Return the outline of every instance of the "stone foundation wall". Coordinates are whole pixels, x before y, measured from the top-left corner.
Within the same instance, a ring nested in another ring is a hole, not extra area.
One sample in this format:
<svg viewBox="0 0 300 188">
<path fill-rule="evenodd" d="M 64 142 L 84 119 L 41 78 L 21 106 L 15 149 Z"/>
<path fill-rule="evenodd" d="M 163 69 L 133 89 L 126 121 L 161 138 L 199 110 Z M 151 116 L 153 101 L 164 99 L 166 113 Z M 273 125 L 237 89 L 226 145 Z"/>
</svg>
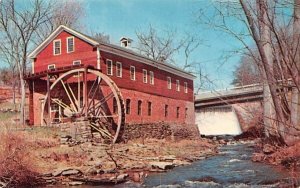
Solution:
<svg viewBox="0 0 300 188">
<path fill-rule="evenodd" d="M 91 141 L 92 137 L 91 130 L 91 128 L 88 123 L 90 122 L 83 121 L 81 122 L 76 122 L 60 124 L 61 130 L 61 144 L 69 144 L 73 142 L 86 142 Z"/>
<path fill-rule="evenodd" d="M 145 139 L 145 138 L 166 139 L 178 140 L 183 139 L 196 139 L 200 137 L 200 135 L 198 129 L 196 125 L 178 124 L 173 124 L 162 122 L 157 122 L 159 123 L 136 124 L 132 124 L 126 125 L 123 137 L 123 140 L 127 141 L 128 140 L 141 138 Z"/>
<path fill-rule="evenodd" d="M 188 139 L 196 139 L 200 137 L 198 129 L 196 125 L 178 124 L 173 124 L 162 122 L 157 123 L 137 124 L 126 125 L 124 132 L 121 139 L 122 141 L 126 141 L 134 139 L 144 138 L 165 139 L 175 140 Z M 92 135 L 91 131 L 91 127 L 89 126 L 89 122 L 74 122 L 70 123 L 60 124 L 61 130 L 61 144 L 75 144 L 79 143 L 88 142 L 96 138 L 101 135 L 96 132 Z"/>
</svg>

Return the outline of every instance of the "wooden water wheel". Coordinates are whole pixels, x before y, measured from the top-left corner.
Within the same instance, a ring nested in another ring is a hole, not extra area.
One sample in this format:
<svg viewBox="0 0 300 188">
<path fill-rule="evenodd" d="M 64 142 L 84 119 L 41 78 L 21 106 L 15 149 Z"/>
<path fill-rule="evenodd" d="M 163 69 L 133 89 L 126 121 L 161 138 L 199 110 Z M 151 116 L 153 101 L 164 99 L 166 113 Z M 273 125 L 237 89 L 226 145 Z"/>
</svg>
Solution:
<svg viewBox="0 0 300 188">
<path fill-rule="evenodd" d="M 49 76 L 48 87 L 48 91 L 46 94 L 41 116 L 44 125 L 50 125 L 68 122 L 76 122 L 85 121 L 90 125 L 93 131 L 97 131 L 105 142 L 115 143 L 120 136 L 120 133 L 123 128 L 125 117 L 123 99 L 121 94 L 117 86 L 109 77 L 97 70 L 92 68 L 85 67 L 83 68 L 79 68 L 68 71 L 59 75 L 53 75 Z"/>
</svg>

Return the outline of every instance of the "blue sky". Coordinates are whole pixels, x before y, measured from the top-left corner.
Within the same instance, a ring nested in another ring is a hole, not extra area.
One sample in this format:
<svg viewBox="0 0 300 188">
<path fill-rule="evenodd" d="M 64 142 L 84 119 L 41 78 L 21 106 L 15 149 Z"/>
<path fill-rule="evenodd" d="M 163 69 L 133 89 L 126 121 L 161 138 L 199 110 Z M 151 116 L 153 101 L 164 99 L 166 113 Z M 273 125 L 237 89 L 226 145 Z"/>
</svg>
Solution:
<svg viewBox="0 0 300 188">
<path fill-rule="evenodd" d="M 225 62 L 221 57 L 236 49 L 241 47 L 240 43 L 228 35 L 221 32 L 209 29 L 198 23 L 197 17 L 199 9 L 208 8 L 208 13 L 213 12 L 209 5 L 213 0 L 125 0 L 89 0 L 83 2 L 86 6 L 86 16 L 84 22 L 85 27 L 89 31 L 103 32 L 110 35 L 111 42 L 117 44 L 121 36 L 131 37 L 136 42 L 135 32 L 138 30 L 145 30 L 150 24 L 158 30 L 162 30 L 166 29 L 175 30 L 179 38 L 187 32 L 197 36 L 203 41 L 194 53 L 192 57 L 194 61 L 200 62 L 203 70 L 208 74 L 210 79 L 214 81 L 216 90 L 229 87 L 233 77 L 234 68 L 240 59 L 239 55 L 233 56 Z M 179 64 L 182 62 L 182 56 L 179 54 L 175 57 Z M 242 26 L 235 23 L 231 23 L 238 28 Z"/>
</svg>

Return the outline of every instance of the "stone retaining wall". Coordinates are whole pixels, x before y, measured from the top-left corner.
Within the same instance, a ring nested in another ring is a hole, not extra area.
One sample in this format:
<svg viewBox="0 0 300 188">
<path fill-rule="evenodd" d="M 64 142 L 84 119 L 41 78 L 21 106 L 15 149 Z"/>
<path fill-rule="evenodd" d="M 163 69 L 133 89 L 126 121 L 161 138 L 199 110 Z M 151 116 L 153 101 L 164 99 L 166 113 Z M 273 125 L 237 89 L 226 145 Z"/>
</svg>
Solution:
<svg viewBox="0 0 300 188">
<path fill-rule="evenodd" d="M 74 142 L 86 142 L 91 141 L 92 137 L 91 130 L 91 128 L 86 120 L 81 122 L 77 122 L 67 123 L 60 124 L 61 130 L 61 144 L 68 144 Z"/>
<path fill-rule="evenodd" d="M 126 125 L 121 140 L 125 141 L 142 138 L 143 139 L 147 138 L 162 139 L 178 140 L 183 139 L 196 139 L 200 137 L 199 131 L 196 125 L 178 124 L 173 124 L 161 122 L 156 123 L 136 124 Z M 67 144 L 88 142 L 100 136 L 100 134 L 96 135 L 95 133 L 91 134 L 91 128 L 88 121 L 83 122 L 79 122 L 65 123 L 60 125 L 61 129 L 61 144 Z"/>
<path fill-rule="evenodd" d="M 126 125 L 123 137 L 124 140 L 128 140 L 141 138 L 145 138 L 166 139 L 171 139 L 175 140 L 184 139 L 195 139 L 200 137 L 200 135 L 198 129 L 196 125 L 178 124 L 173 124 L 162 122 L 157 122 L 159 123 L 136 124 Z"/>
</svg>

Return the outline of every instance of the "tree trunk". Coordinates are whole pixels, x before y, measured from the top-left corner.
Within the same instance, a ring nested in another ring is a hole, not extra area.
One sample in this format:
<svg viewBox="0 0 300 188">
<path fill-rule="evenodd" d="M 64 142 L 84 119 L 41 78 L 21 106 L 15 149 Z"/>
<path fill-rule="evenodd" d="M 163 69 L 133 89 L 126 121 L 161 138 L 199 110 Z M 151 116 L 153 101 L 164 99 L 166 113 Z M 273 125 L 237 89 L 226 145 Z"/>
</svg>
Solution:
<svg viewBox="0 0 300 188">
<path fill-rule="evenodd" d="M 21 75 L 20 77 L 20 82 L 21 96 L 20 111 L 20 121 L 21 125 L 25 125 L 25 96 L 26 98 L 25 94 L 26 96 L 25 85 L 25 81 Z"/>
<path fill-rule="evenodd" d="M 300 45 L 300 0 L 294 0 L 294 12 L 293 33 L 293 51 L 294 59 L 292 62 L 293 72 L 292 76 L 296 83 L 294 85 L 292 89 L 291 98 L 291 126 L 288 131 L 290 133 L 289 136 L 288 142 L 291 144 L 295 142 L 298 138 L 293 135 L 297 135 L 299 134 L 300 126 L 300 95 L 299 90 L 300 88 L 296 87 L 299 86 L 300 82 L 299 74 L 300 64 L 300 49 L 299 51 Z"/>
<path fill-rule="evenodd" d="M 13 100 L 14 110 L 16 110 L 16 88 L 15 90 L 16 84 L 16 80 L 17 79 L 13 78 L 12 93 L 13 91 Z"/>
<path fill-rule="evenodd" d="M 250 11 L 251 8 L 249 8 L 245 0 L 240 0 L 241 5 L 245 14 L 251 30 L 253 38 L 257 46 L 261 59 L 266 80 L 266 89 L 265 96 L 267 97 L 264 101 L 273 103 L 273 105 L 267 105 L 271 108 L 274 107 L 275 116 L 274 117 L 275 129 L 273 133 L 275 137 L 279 137 L 279 141 L 284 141 L 284 132 L 285 132 L 283 124 L 284 120 L 283 114 L 280 103 L 280 99 L 277 94 L 277 90 L 276 81 L 273 74 L 273 58 L 272 53 L 270 53 L 271 36 L 270 25 L 267 16 L 268 13 L 267 4 L 268 1 L 264 0 L 257 0 L 258 10 L 258 29 L 256 28 L 255 17 Z M 265 124 L 266 128 L 272 129 L 272 125 Z M 272 111 L 267 111 L 265 112 L 269 113 Z M 270 114 L 264 114 L 267 115 L 272 115 Z"/>
</svg>

